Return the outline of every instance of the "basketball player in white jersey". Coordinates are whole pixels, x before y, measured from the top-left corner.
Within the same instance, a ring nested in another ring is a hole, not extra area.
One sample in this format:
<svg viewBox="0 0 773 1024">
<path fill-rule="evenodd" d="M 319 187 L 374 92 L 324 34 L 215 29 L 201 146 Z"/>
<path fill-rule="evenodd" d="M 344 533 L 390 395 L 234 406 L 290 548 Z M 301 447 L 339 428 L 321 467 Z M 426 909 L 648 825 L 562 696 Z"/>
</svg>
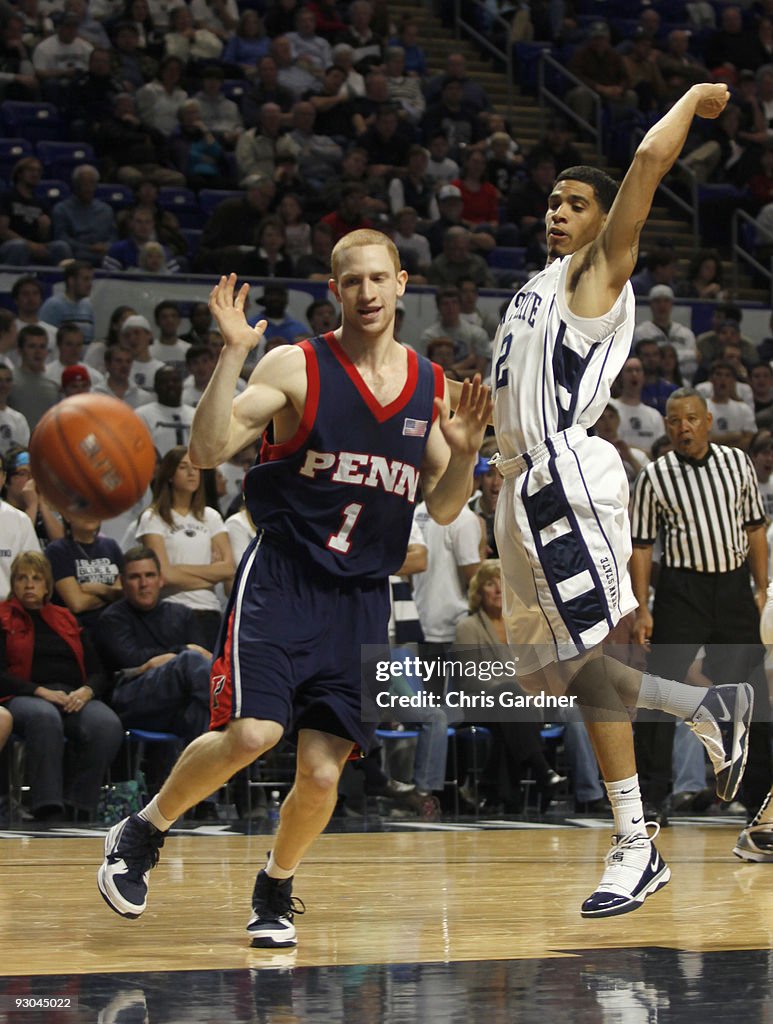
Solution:
<svg viewBox="0 0 773 1024">
<path fill-rule="evenodd" d="M 614 833 L 601 882 L 580 909 L 584 917 L 612 916 L 634 910 L 669 880 L 671 873 L 654 846 L 647 829 L 640 795 L 628 707 L 656 709 L 689 720 L 708 751 L 717 774 L 717 790 L 722 799 L 732 799 L 744 771 L 752 695 L 749 685 L 698 688 L 640 673 L 603 654 L 600 644 L 620 618 L 637 607 L 626 568 L 631 553 L 627 478 L 616 450 L 604 440 L 587 434 L 609 401 L 611 385 L 629 354 L 634 326 L 634 295 L 628 279 L 636 266 L 639 238 L 658 184 L 679 156 L 694 117 L 716 118 L 728 104 L 726 85 L 702 84 L 692 87 L 645 136 L 619 189 L 605 173 L 590 167 L 569 168 L 560 174 L 550 195 L 546 217 L 548 265 L 515 295 L 498 330 L 493 355 L 494 424 L 500 449 L 497 465 L 504 479 L 496 511 L 495 531 L 502 564 L 505 617 L 509 642 L 519 660 L 519 683 L 528 692 L 575 693 L 584 713 L 614 813 Z"/>
</svg>

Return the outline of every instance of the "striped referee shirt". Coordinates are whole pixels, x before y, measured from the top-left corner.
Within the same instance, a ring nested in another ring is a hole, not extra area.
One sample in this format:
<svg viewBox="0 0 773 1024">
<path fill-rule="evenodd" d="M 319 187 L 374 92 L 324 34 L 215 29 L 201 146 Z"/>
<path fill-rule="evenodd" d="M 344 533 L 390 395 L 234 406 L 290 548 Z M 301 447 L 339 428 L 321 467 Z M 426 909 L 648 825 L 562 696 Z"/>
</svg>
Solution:
<svg viewBox="0 0 773 1024">
<path fill-rule="evenodd" d="M 762 525 L 767 521 L 753 465 L 747 455 L 739 449 L 710 443 L 708 453 L 699 461 L 670 452 L 645 467 L 635 481 L 632 506 L 632 538 L 634 545 L 652 545 L 663 530 L 663 566 L 707 573 L 722 573 L 737 569 L 746 561 L 748 550 L 747 528 Z"/>
</svg>

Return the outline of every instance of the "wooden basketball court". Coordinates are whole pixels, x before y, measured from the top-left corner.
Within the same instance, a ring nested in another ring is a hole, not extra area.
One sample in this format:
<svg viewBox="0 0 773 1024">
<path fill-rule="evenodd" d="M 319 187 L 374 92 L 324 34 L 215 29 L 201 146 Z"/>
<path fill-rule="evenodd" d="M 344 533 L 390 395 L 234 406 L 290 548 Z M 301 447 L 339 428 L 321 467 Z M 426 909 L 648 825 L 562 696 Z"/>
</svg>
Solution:
<svg viewBox="0 0 773 1024">
<path fill-rule="evenodd" d="M 294 951 L 253 951 L 244 932 L 256 867 L 263 863 L 268 836 L 171 834 L 152 877 L 148 912 L 138 922 L 120 919 L 105 906 L 95 886 L 95 873 L 102 856 L 102 836 L 84 831 L 80 838 L 5 838 L 0 844 L 0 869 L 4 881 L 0 915 L 0 1021 L 86 1022 L 282 1020 L 444 1021 L 453 1020 L 652 1022 L 739 1020 L 737 998 L 750 1000 L 750 1021 L 771 1024 L 770 983 L 773 978 L 773 868 L 742 863 L 730 854 L 740 824 L 677 823 L 660 834 L 657 845 L 672 869 L 672 882 L 635 913 L 605 920 L 583 921 L 578 908 L 597 882 L 609 840 L 608 822 L 595 822 L 596 827 L 480 822 L 465 830 L 454 824 L 417 824 L 409 830 L 323 835 L 297 875 L 295 890 L 308 908 L 296 921 L 300 943 Z M 32 1008 L 19 1017 L 9 1002 L 42 993 L 77 1000 L 68 1011 Z"/>
</svg>

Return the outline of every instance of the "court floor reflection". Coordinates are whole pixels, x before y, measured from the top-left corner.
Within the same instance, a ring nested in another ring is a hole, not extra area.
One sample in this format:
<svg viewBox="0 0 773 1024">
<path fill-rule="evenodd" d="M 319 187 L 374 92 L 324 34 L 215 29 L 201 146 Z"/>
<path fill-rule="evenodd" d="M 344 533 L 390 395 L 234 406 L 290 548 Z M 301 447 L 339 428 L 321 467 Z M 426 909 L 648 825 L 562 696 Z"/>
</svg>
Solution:
<svg viewBox="0 0 773 1024">
<path fill-rule="evenodd" d="M 66 1011 L 0 1012 L 0 1021 L 18 1024 L 137 1024 L 282 1024 L 465 1024 L 469 1022 L 535 1024 L 564 1020 L 586 1024 L 688 1024 L 742 1021 L 746 1024 L 770 1024 L 770 995 L 773 978 L 773 953 L 769 950 L 697 952 L 659 948 L 568 950 L 561 957 L 549 959 L 294 968 L 292 953 L 276 952 L 266 969 L 140 973 L 0 979 L 0 1005 L 7 1011 L 15 997 L 69 994 L 79 1008 Z"/>
</svg>

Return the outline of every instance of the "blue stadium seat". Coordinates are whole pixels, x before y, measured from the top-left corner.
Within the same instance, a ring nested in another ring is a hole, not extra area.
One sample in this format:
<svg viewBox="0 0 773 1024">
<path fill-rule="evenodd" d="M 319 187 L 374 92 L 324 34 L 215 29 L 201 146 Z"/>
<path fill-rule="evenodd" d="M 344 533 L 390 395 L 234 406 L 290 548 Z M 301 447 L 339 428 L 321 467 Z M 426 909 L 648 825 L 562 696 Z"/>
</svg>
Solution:
<svg viewBox="0 0 773 1024">
<path fill-rule="evenodd" d="M 96 190 L 95 197 L 111 206 L 116 212 L 134 204 L 134 194 L 131 188 L 125 185 L 118 183 L 98 183 Z"/>
<path fill-rule="evenodd" d="M 10 180 L 12 170 L 17 161 L 25 157 L 33 155 L 32 145 L 25 138 L 4 138 L 0 140 L 0 176 L 6 179 Z"/>
<path fill-rule="evenodd" d="M 56 140 L 65 139 L 67 134 L 66 124 L 53 104 L 5 100 L 0 107 L 0 116 L 9 136 L 20 137 L 31 143 L 41 140 Z"/>
<path fill-rule="evenodd" d="M 181 228 L 181 233 L 186 242 L 187 248 L 187 255 L 189 264 L 193 261 L 198 251 L 201 237 L 203 233 L 201 229 L 185 228 Z"/>
<path fill-rule="evenodd" d="M 200 209 L 207 220 L 212 213 L 224 200 L 234 198 L 243 198 L 245 192 L 237 190 L 225 190 L 201 189 L 198 197 Z"/>
<path fill-rule="evenodd" d="M 225 97 L 233 101 L 240 107 L 243 98 L 249 83 L 243 79 L 225 79 L 222 88 L 222 92 Z"/>
<path fill-rule="evenodd" d="M 158 204 L 162 209 L 167 210 L 174 214 L 183 228 L 198 229 L 203 227 L 204 218 L 193 191 L 183 187 L 166 186 L 159 189 Z"/>
<path fill-rule="evenodd" d="M 486 257 L 488 265 L 492 268 L 506 270 L 516 270 L 523 269 L 525 266 L 527 249 L 524 247 L 518 247 L 498 246 L 490 250 Z"/>
<path fill-rule="evenodd" d="M 68 183 L 59 179 L 44 179 L 35 187 L 35 197 L 46 200 L 49 204 L 53 205 L 62 200 L 69 198 L 71 191 Z"/>
<path fill-rule="evenodd" d="M 43 165 L 46 175 L 50 178 L 59 178 L 69 180 L 71 173 L 76 166 L 85 163 L 93 164 L 95 160 L 94 148 L 88 143 L 53 140 L 44 139 L 36 143 L 36 152 Z"/>
</svg>

